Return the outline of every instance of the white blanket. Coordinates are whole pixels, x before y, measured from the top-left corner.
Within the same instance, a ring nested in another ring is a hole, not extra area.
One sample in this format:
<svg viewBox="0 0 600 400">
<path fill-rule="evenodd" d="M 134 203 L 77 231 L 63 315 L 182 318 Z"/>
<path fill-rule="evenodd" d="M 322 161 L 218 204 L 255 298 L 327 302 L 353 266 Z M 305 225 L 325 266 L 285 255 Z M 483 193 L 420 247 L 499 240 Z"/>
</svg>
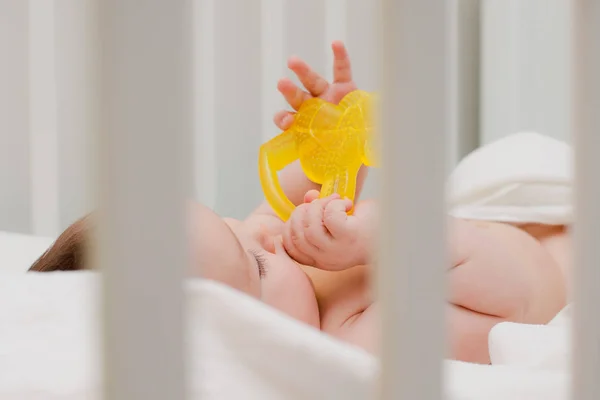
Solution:
<svg viewBox="0 0 600 400">
<path fill-rule="evenodd" d="M 463 159 L 448 178 L 448 200 L 451 214 L 459 218 L 500 221 L 514 223 L 538 223 L 562 225 L 572 223 L 572 150 L 566 143 L 532 132 L 520 132 L 495 141 L 474 151 Z"/>
<path fill-rule="evenodd" d="M 564 308 L 548 325 L 530 325 L 506 322 L 496 325 L 489 334 L 490 354 L 492 363 L 496 365 L 509 365 L 550 370 L 567 370 L 570 364 L 571 347 L 570 349 L 571 338 L 572 304 Z"/>
<path fill-rule="evenodd" d="M 191 398 L 216 399 L 368 399 L 373 392 L 378 366 L 374 358 L 360 350 L 340 342 L 283 315 L 249 297 L 217 283 L 194 281 L 186 284 L 189 336 Z M 26 400 L 100 400 L 102 379 L 100 366 L 98 293 L 100 277 L 92 272 L 72 272 L 68 273 L 0 275 L 0 398 Z M 565 371 L 527 368 L 520 365 L 488 366 L 446 361 L 446 398 L 452 400 L 567 400 L 568 376 Z"/>
</svg>

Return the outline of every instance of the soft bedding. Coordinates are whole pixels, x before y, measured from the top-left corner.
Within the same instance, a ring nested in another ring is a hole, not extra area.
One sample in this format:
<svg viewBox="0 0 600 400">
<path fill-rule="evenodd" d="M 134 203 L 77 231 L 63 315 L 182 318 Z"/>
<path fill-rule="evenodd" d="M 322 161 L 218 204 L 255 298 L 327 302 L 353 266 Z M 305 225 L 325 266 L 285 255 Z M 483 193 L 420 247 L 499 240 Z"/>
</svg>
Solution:
<svg viewBox="0 0 600 400">
<path fill-rule="evenodd" d="M 188 314 L 191 398 L 214 399 L 368 399 L 373 392 L 378 366 L 375 358 L 360 350 L 333 339 L 227 287 L 212 282 L 196 280 L 185 284 Z M 100 285 L 99 276 L 93 272 L 38 274 L 0 274 L 0 398 L 27 400 L 73 400 L 101 398 L 98 297 Z M 507 360 L 501 366 L 488 366 L 446 361 L 446 400 L 484 399 L 489 400 L 566 400 L 569 381 L 565 368 L 532 368 Z M 556 350 L 548 347 L 545 352 L 550 353 Z"/>
<path fill-rule="evenodd" d="M 191 398 L 214 399 L 368 399 L 374 392 L 378 366 L 374 357 L 287 317 L 251 298 L 214 282 L 194 280 L 185 283 L 188 314 Z M 99 339 L 99 276 L 93 272 L 22 274 L 50 243 L 50 239 L 0 233 L 0 399 L 40 400 L 100 399 L 102 384 Z M 458 217 L 525 222 L 569 223 L 571 217 L 569 156 L 567 147 L 536 134 L 522 133 L 485 147 L 461 163 L 449 180 L 451 211 Z M 568 361 L 570 352 L 568 333 L 570 317 L 568 307 L 547 327 L 505 323 L 497 325 L 490 334 L 491 366 L 445 361 L 446 400 L 567 400 L 569 391 Z M 520 150 L 518 156 L 500 157 L 507 142 Z M 554 165 L 549 174 L 546 165 Z"/>
</svg>

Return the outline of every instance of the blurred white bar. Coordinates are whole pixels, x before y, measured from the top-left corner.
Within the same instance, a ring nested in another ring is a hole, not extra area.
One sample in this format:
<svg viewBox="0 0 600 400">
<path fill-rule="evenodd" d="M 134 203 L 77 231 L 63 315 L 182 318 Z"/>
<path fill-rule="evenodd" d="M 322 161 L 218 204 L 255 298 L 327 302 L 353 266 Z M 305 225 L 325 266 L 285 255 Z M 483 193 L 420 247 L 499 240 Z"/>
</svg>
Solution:
<svg viewBox="0 0 600 400">
<path fill-rule="evenodd" d="M 382 60 L 380 40 L 381 36 L 381 29 L 382 5 L 381 1 L 345 0 L 346 8 L 344 17 L 345 37 L 352 61 L 353 77 L 360 89 L 368 91 L 380 91 L 381 82 L 378 81 L 380 77 L 374 72 L 379 71 Z"/>
<path fill-rule="evenodd" d="M 448 127 L 448 108 L 446 95 L 448 18 L 447 1 L 401 0 L 383 0 L 383 11 L 383 151 L 382 229 L 380 238 L 382 249 L 378 286 L 382 309 L 382 336 L 381 349 L 382 371 L 379 396 L 383 399 L 408 399 L 431 400 L 442 398 L 442 362 L 445 346 L 445 325 L 444 313 L 446 256 L 444 210 L 445 145 Z"/>
<path fill-rule="evenodd" d="M 463 157 L 478 147 L 480 130 L 479 124 L 480 74 L 480 0 L 450 0 L 448 4 L 451 17 L 450 35 L 451 35 L 449 54 L 449 82 L 450 88 L 448 94 L 452 110 L 449 116 L 450 120 L 450 128 L 447 152 L 447 162 L 450 172 Z"/>
<path fill-rule="evenodd" d="M 326 64 L 323 75 L 330 83 L 333 79 L 333 60 L 331 46 L 332 41 L 337 40 L 341 40 L 347 44 L 347 23 L 347 9 L 350 5 L 347 0 L 328 0 L 324 2 L 325 7 L 324 36 L 325 40 L 324 41 L 325 48 L 324 48 Z"/>
<path fill-rule="evenodd" d="M 215 0 L 193 0 L 193 24 L 194 48 L 193 52 L 194 62 L 193 72 L 194 88 L 194 146 L 193 164 L 194 180 L 194 199 L 211 208 L 215 207 L 217 194 L 217 172 L 219 159 L 216 153 L 215 122 L 215 48 L 214 21 L 215 15 L 214 4 Z"/>
<path fill-rule="evenodd" d="M 600 305 L 600 292 L 598 288 L 600 281 L 600 247 L 598 243 L 600 236 L 600 112 L 600 78 L 597 73 L 600 69 L 600 3 L 596 0 L 580 0 L 573 3 L 575 36 L 573 44 L 575 51 L 574 79 L 576 83 L 573 112 L 575 124 L 574 128 L 576 185 L 574 237 L 575 249 L 574 328 L 574 351 L 573 376 L 574 400 L 597 400 L 600 392 L 600 313 L 598 309 Z"/>
<path fill-rule="evenodd" d="M 183 301 L 182 285 L 186 263 L 185 209 L 183 200 L 189 193 L 192 120 L 192 85 L 191 72 L 192 30 L 191 26 L 192 4 L 187 0 L 153 0 L 141 2 L 134 0 L 99 0 L 102 59 L 100 65 L 101 90 L 100 157 L 100 197 L 98 266 L 104 273 L 104 346 L 105 398 L 112 400 L 182 400 L 187 392 L 185 377 Z"/>
<path fill-rule="evenodd" d="M 25 0 L 0 0 L 0 230 L 23 233 L 31 233 L 31 206 L 29 110 L 29 29 L 29 2 Z"/>
<path fill-rule="evenodd" d="M 214 41 L 214 59 L 205 61 L 214 63 L 214 134 L 215 156 L 217 160 L 215 212 L 223 216 L 241 219 L 246 218 L 264 198 L 257 175 L 256 163 L 257 149 L 263 141 L 261 130 L 263 126 L 262 101 L 261 96 L 263 92 L 261 51 L 260 46 L 262 34 L 260 1 L 243 0 L 212 0 L 214 16 L 212 36 Z M 271 85 L 272 90 L 276 90 L 276 81 L 272 80 Z M 244 200 L 240 202 L 240 191 L 243 191 Z"/>
<path fill-rule="evenodd" d="M 481 30 L 481 143 L 485 144 L 516 132 L 524 130 L 533 130 L 561 140 L 570 140 L 571 119 L 569 94 L 571 90 L 570 53 L 570 10 L 572 0 L 485 0 L 480 2 L 482 23 Z"/>
<path fill-rule="evenodd" d="M 284 24 L 285 28 L 284 37 L 284 49 L 286 56 L 296 55 L 303 59 L 317 72 L 324 75 L 327 67 L 326 56 L 324 49 L 326 28 L 326 6 L 327 1 L 319 0 L 304 0 L 300 1 L 292 0 L 285 1 L 284 16 Z M 300 83 L 292 73 L 287 73 L 295 82 Z M 329 51 L 327 57 L 332 56 Z"/>
<path fill-rule="evenodd" d="M 97 199 L 92 196 L 90 177 L 90 157 L 94 157 L 94 137 L 91 133 L 97 125 L 97 77 L 98 30 L 96 10 L 97 0 L 54 0 L 54 47 L 55 73 L 51 78 L 56 86 L 56 118 L 58 150 L 57 161 L 58 182 L 56 188 L 58 192 L 58 230 L 57 234 L 77 219 L 95 207 Z"/>
<path fill-rule="evenodd" d="M 31 215 L 32 233 L 36 235 L 52 237 L 59 233 L 59 179 L 57 103 L 57 84 L 55 33 L 55 2 L 44 0 L 29 0 L 29 91 L 30 155 Z"/>
<path fill-rule="evenodd" d="M 283 97 L 277 89 L 277 84 L 278 80 L 286 75 L 286 60 L 289 55 L 284 53 L 284 38 L 285 26 L 284 19 L 285 15 L 284 10 L 287 2 L 280 0 L 261 0 L 261 52 L 262 86 L 261 94 L 262 100 L 262 140 L 267 141 L 281 132 L 273 123 L 273 116 L 275 112 L 289 108 Z"/>
</svg>

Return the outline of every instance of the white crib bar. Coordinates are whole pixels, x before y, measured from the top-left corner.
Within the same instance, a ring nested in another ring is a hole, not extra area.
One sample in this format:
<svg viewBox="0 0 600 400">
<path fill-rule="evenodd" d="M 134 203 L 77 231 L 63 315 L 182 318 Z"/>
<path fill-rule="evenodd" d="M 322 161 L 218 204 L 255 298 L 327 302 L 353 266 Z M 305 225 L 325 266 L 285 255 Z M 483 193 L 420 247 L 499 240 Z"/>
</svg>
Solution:
<svg viewBox="0 0 600 400">
<path fill-rule="evenodd" d="M 576 3 L 574 25 L 576 34 L 574 40 L 575 56 L 575 94 L 574 111 L 576 191 L 575 206 L 576 217 L 574 227 L 575 247 L 574 324 L 573 343 L 574 347 L 573 370 L 573 382 L 574 400 L 588 400 L 597 399 L 600 395 L 600 313 L 597 309 L 600 305 L 600 246 L 598 242 L 600 235 L 600 113 L 600 78 L 597 73 L 600 69 L 600 3 L 596 0 L 581 0 Z"/>
<path fill-rule="evenodd" d="M 382 229 L 381 236 L 382 250 L 378 284 L 382 315 L 382 346 L 380 350 L 382 365 L 379 397 L 385 399 L 411 399 L 432 400 L 442 398 L 442 359 L 444 348 L 445 327 L 443 306 L 445 295 L 444 274 L 446 263 L 444 216 L 445 138 L 448 127 L 446 86 L 447 66 L 447 1 L 384 0 L 383 17 L 383 106 L 382 125 L 384 136 L 383 151 Z"/>
<path fill-rule="evenodd" d="M 101 114 L 99 139 L 101 152 L 99 176 L 100 180 L 99 249 L 97 264 L 104 274 L 104 360 L 105 398 L 113 400 L 184 400 L 187 390 L 185 383 L 183 304 L 182 286 L 186 260 L 185 214 L 184 203 L 190 175 L 189 155 L 191 140 L 191 2 L 187 0 L 157 0 L 141 2 L 134 0 L 100 0 L 99 5 L 102 60 L 100 66 Z"/>
</svg>

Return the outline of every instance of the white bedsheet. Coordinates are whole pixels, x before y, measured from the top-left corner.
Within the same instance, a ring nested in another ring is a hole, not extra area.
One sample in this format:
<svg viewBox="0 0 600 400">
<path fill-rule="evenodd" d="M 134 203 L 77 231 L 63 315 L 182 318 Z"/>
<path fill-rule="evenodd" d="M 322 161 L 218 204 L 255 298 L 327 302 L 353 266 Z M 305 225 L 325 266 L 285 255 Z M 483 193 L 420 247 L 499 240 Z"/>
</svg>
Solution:
<svg viewBox="0 0 600 400">
<path fill-rule="evenodd" d="M 373 392 L 378 367 L 376 359 L 360 350 L 335 340 L 227 287 L 211 282 L 193 281 L 186 284 L 188 311 L 191 398 L 216 399 L 368 399 Z M 0 398 L 26 400 L 62 400 L 101 399 L 101 389 L 98 304 L 99 276 L 92 272 L 60 272 L 44 274 L 0 274 Z M 449 361 L 445 363 L 447 375 L 446 399 L 457 400 L 483 399 L 488 400 L 567 400 L 568 375 L 564 369 L 529 368 L 518 362 L 512 366 L 509 359 L 505 366 L 484 366 Z"/>
</svg>

